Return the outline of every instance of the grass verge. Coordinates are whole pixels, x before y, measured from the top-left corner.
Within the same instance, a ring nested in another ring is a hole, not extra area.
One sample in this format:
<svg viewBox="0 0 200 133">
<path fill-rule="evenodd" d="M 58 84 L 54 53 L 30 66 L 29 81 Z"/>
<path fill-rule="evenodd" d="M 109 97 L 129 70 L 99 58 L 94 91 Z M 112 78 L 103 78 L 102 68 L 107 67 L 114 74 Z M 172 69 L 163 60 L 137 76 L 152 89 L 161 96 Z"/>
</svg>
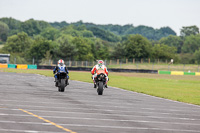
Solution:
<svg viewBox="0 0 200 133">
<path fill-rule="evenodd" d="M 110 80 L 107 85 L 120 88 L 127 90 L 143 93 L 155 96 L 173 100 L 188 103 L 199 105 L 200 105 L 200 80 L 199 76 L 186 76 L 188 75 L 180 76 L 167 75 L 149 74 L 148 74 L 126 73 L 110 73 L 109 76 Z M 30 73 L 39 74 L 47 76 L 53 76 L 53 74 L 52 70 L 30 70 L 8 69 L 0 69 L 0 71 L 5 72 L 26 73 Z M 70 80 L 76 80 L 81 81 L 88 82 L 92 83 L 91 75 L 90 72 L 78 72 L 70 71 Z"/>
</svg>

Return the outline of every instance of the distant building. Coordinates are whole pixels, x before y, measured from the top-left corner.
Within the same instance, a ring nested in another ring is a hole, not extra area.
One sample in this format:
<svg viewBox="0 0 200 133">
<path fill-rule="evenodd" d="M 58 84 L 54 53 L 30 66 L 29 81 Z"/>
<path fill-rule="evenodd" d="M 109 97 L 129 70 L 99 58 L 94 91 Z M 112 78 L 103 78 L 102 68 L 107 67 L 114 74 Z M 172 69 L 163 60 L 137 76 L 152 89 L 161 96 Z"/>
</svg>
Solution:
<svg viewBox="0 0 200 133">
<path fill-rule="evenodd" d="M 5 64 L 9 64 L 10 62 L 10 54 L 0 54 L 0 63 Z"/>
</svg>

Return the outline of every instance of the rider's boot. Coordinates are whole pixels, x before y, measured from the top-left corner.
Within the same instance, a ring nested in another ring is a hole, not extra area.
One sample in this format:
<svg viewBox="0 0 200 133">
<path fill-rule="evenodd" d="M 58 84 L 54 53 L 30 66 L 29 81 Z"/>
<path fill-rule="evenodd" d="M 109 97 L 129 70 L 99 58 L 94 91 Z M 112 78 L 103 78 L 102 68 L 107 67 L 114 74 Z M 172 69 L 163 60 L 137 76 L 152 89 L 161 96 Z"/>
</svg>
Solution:
<svg viewBox="0 0 200 133">
<path fill-rule="evenodd" d="M 67 74 L 67 85 L 69 85 L 69 76 Z"/>
<path fill-rule="evenodd" d="M 109 88 L 108 87 L 106 83 L 105 88 Z"/>
<path fill-rule="evenodd" d="M 106 79 L 105 88 L 108 88 L 107 83 L 109 80 L 108 76 Z"/>
<path fill-rule="evenodd" d="M 55 79 L 54 83 L 55 81 L 55 86 L 58 87 L 58 79 L 56 77 Z"/>
<path fill-rule="evenodd" d="M 96 88 L 96 83 L 94 83 L 94 88 Z"/>
</svg>

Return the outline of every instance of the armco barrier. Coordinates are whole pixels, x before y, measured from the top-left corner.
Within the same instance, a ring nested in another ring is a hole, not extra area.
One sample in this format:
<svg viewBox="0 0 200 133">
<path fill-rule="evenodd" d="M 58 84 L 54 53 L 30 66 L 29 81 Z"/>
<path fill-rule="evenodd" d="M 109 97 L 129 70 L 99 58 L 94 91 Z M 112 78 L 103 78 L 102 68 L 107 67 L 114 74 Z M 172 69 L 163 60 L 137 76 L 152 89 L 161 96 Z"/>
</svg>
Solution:
<svg viewBox="0 0 200 133">
<path fill-rule="evenodd" d="M 158 72 L 158 70 L 152 70 L 138 69 L 116 69 L 112 68 L 114 69 L 108 69 L 109 72 L 125 72 L 138 73 L 152 73 L 157 74 Z M 90 68 L 90 70 L 91 70 L 91 69 Z"/>
<path fill-rule="evenodd" d="M 6 64 L 0 64 L 0 68 L 8 68 L 8 65 Z"/>
<path fill-rule="evenodd" d="M 156 70 L 150 70 L 136 69 L 108 69 L 109 72 L 126 72 L 141 73 L 153 73 L 157 74 L 159 72 Z M 75 71 L 91 71 L 92 68 L 78 67 L 68 67 L 67 66 L 68 70 Z M 37 66 L 37 69 L 50 69 L 52 70 L 56 67 L 54 66 Z"/>
<path fill-rule="evenodd" d="M 27 69 L 28 67 L 28 65 L 24 64 L 17 64 L 17 69 Z"/>
<path fill-rule="evenodd" d="M 8 64 L 8 68 L 16 68 L 16 64 Z"/>
<path fill-rule="evenodd" d="M 28 69 L 37 69 L 37 65 L 28 65 Z"/>
</svg>

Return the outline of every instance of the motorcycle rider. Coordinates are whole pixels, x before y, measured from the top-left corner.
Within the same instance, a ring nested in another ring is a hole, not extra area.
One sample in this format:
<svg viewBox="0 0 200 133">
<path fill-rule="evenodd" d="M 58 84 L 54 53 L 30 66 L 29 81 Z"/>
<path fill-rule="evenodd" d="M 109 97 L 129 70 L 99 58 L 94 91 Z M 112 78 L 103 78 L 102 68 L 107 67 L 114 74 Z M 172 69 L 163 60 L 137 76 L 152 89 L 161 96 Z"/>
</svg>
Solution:
<svg viewBox="0 0 200 133">
<path fill-rule="evenodd" d="M 55 81 L 53 82 L 57 82 L 55 84 L 56 88 L 58 85 L 57 73 L 61 71 L 63 71 L 67 73 L 66 77 L 67 75 L 67 85 L 69 85 L 68 79 L 69 79 L 68 73 L 69 74 L 68 70 L 64 63 L 64 60 L 60 59 L 58 62 L 58 65 L 54 68 L 53 73 L 54 75 L 55 73 L 54 78 L 55 76 Z"/>
<path fill-rule="evenodd" d="M 106 77 L 106 81 L 105 86 L 107 89 L 107 83 L 109 79 L 108 77 L 108 73 L 107 68 L 104 64 L 103 60 L 98 60 L 98 64 L 97 64 L 92 68 L 91 73 L 93 76 L 92 77 L 94 84 L 94 88 L 96 88 L 96 84 L 95 79 L 97 76 L 97 71 L 100 70 L 104 70 Z"/>
</svg>

